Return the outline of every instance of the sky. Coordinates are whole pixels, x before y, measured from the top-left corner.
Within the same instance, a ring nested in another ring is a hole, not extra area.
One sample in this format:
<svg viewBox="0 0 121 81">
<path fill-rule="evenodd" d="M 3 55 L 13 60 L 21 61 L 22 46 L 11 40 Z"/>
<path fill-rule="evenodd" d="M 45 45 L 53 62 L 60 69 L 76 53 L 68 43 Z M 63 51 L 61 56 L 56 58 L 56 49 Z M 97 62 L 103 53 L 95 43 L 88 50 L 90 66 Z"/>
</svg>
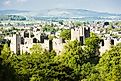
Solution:
<svg viewBox="0 0 121 81">
<path fill-rule="evenodd" d="M 31 11 L 35 10 L 37 11 L 47 9 L 61 8 L 64 9 L 83 9 L 97 11 L 101 12 L 116 13 L 120 13 L 121 15 L 121 0 L 0 0 L 0 10 L 29 10 Z"/>
</svg>

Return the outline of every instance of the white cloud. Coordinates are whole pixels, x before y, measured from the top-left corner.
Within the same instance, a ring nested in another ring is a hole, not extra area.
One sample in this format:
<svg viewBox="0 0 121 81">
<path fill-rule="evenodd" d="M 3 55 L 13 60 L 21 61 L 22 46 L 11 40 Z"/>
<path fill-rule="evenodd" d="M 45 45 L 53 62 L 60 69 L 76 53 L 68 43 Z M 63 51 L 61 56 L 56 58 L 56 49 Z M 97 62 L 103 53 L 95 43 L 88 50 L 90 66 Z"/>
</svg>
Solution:
<svg viewBox="0 0 121 81">
<path fill-rule="evenodd" d="M 3 2 L 3 5 L 8 7 L 12 5 L 12 2 L 9 0 L 5 0 L 7 1 Z"/>
</svg>

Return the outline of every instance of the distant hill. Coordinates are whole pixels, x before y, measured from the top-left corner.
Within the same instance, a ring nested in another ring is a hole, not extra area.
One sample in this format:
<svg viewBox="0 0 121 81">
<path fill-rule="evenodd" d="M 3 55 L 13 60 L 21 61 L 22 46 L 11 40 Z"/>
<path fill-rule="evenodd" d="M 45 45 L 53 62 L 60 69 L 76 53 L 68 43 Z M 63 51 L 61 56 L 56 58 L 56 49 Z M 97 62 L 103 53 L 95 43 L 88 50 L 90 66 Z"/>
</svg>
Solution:
<svg viewBox="0 0 121 81">
<path fill-rule="evenodd" d="M 39 18 L 37 19 L 41 18 L 40 19 L 44 17 L 49 18 L 51 17 L 52 19 L 52 17 L 56 19 L 59 18 L 76 18 L 85 19 L 83 18 L 92 19 L 93 17 L 94 21 L 96 19 L 121 19 L 121 14 L 116 14 L 108 13 L 98 12 L 89 10 L 79 9 L 51 9 L 47 10 L 33 11 L 29 11 L 15 10 L 0 10 L 0 15 L 19 15 L 24 16 L 30 18 L 36 18 L 34 19 Z"/>
<path fill-rule="evenodd" d="M 0 15 L 8 15 L 20 13 L 26 13 L 30 11 L 17 10 L 0 10 Z"/>
<path fill-rule="evenodd" d="M 62 17 L 95 17 L 108 16 L 121 16 L 121 14 L 117 14 L 105 13 L 93 11 L 81 9 L 52 9 L 48 10 L 42 11 L 46 13 L 43 15 L 48 16 L 56 16 L 59 17 L 57 16 Z M 39 15 L 40 13 L 40 15 L 44 13 L 40 12 Z"/>
</svg>

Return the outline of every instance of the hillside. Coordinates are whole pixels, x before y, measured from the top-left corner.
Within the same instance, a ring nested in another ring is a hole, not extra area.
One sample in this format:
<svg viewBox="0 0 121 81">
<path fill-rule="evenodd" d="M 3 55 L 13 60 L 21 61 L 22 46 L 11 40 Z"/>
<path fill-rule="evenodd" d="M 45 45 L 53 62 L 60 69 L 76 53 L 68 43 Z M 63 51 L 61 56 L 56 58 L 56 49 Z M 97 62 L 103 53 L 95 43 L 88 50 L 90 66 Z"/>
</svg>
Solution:
<svg viewBox="0 0 121 81">
<path fill-rule="evenodd" d="M 73 18 L 77 19 L 75 18 L 80 19 L 91 19 L 95 20 L 102 19 L 107 19 L 111 20 L 112 19 L 116 19 L 121 20 L 121 14 L 114 14 L 110 13 L 98 12 L 89 10 L 79 9 L 50 9 L 48 10 L 33 11 L 29 11 L 15 10 L 0 10 L 0 15 L 15 15 L 24 16 L 29 18 L 40 19 L 44 18 L 47 19 L 45 18 L 49 19 L 47 18 L 60 19 L 66 19 Z"/>
</svg>

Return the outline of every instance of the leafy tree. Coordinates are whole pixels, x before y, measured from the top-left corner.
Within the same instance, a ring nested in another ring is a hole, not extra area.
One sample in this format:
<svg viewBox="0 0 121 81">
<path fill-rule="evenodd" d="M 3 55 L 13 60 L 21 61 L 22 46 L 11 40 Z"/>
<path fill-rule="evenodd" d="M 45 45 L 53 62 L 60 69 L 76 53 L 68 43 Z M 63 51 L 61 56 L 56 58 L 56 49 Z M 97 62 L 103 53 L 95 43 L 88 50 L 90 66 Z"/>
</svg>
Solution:
<svg viewBox="0 0 121 81">
<path fill-rule="evenodd" d="M 18 81 L 30 81 L 28 80 L 34 81 L 38 80 L 43 81 L 50 81 L 51 77 L 50 76 L 49 80 L 46 74 L 47 72 L 51 72 L 51 70 L 47 68 L 53 67 L 48 65 L 53 61 L 54 56 L 56 55 L 54 51 L 50 52 L 46 51 L 47 50 L 42 50 L 40 45 L 37 44 L 35 45 L 31 48 L 31 52 L 32 51 L 30 55 L 26 54 L 20 55 L 18 56 L 14 55 L 11 60 L 12 60 L 11 63 L 11 67 L 12 65 L 15 69 L 18 76 L 16 77 L 20 80 Z"/>
<path fill-rule="evenodd" d="M 38 54 L 42 52 L 43 50 L 40 44 L 34 44 L 32 48 L 30 48 L 31 54 Z"/>
<path fill-rule="evenodd" d="M 63 32 L 60 33 L 60 37 L 61 37 L 66 40 L 70 40 L 71 38 L 71 30 L 65 29 L 61 31 Z"/>
<path fill-rule="evenodd" d="M 17 76 L 15 72 L 15 69 L 12 67 L 11 67 L 9 63 L 1 63 L 0 61 L 0 81 L 18 81 Z"/>
<path fill-rule="evenodd" d="M 99 65 L 98 63 L 96 67 L 95 67 L 97 72 L 93 73 L 89 79 L 89 80 L 96 79 L 98 81 L 120 81 L 121 79 L 121 63 L 120 65 L 121 61 L 121 48 L 120 50 L 121 44 L 117 44 L 119 45 L 113 47 L 108 51 L 105 53 L 104 53 L 99 62 Z"/>
<path fill-rule="evenodd" d="M 61 55 L 56 57 L 55 60 L 56 61 L 58 61 L 67 66 L 71 68 L 72 70 L 73 68 L 73 73 L 70 75 L 75 75 L 71 77 L 75 78 L 75 81 L 77 81 L 81 79 L 81 80 L 86 79 L 90 74 L 91 76 L 91 70 L 92 72 L 91 67 L 95 66 L 93 65 L 95 64 L 91 64 L 90 61 L 91 60 L 87 60 L 91 58 L 92 58 L 88 53 L 86 55 L 85 48 L 82 48 L 81 44 L 76 40 L 74 41 L 68 42 L 67 46 L 66 44 L 65 47 Z M 96 58 L 94 57 L 93 57 L 94 60 Z"/>
<path fill-rule="evenodd" d="M 49 25 L 47 23 L 44 27 L 43 25 L 43 31 L 50 32 L 55 32 L 56 30 L 53 25 Z"/>
<path fill-rule="evenodd" d="M 80 76 L 82 80 L 85 80 L 92 75 L 92 74 L 95 70 L 95 65 L 90 63 L 89 61 L 88 63 L 84 63 L 81 67 L 81 73 L 80 71 L 81 76 Z"/>
<path fill-rule="evenodd" d="M 19 80 L 15 77 L 17 76 L 15 72 L 15 69 L 10 65 L 11 57 L 11 53 L 10 49 L 7 44 L 5 44 L 2 50 L 0 57 L 0 81 L 15 81 Z"/>
<path fill-rule="evenodd" d="M 99 47 L 100 42 L 100 38 L 93 33 L 92 32 L 89 38 L 86 38 L 85 43 L 86 46 L 84 47 L 85 51 L 84 49 L 85 54 L 89 54 L 87 55 L 89 56 L 87 61 L 89 61 L 89 62 L 97 64 L 99 59 L 99 54 L 100 54 L 99 50 L 100 46 Z"/>
<path fill-rule="evenodd" d="M 7 61 L 7 63 L 10 62 L 10 58 L 12 55 L 12 51 L 11 53 L 9 46 L 8 48 L 8 44 L 5 44 L 3 47 L 2 51 L 1 52 L 1 56 L 0 56 L 6 64 Z"/>
<path fill-rule="evenodd" d="M 96 35 L 93 33 L 91 33 L 89 38 L 86 38 L 85 43 L 87 44 L 85 45 L 94 49 L 99 48 L 100 38 Z"/>
</svg>

